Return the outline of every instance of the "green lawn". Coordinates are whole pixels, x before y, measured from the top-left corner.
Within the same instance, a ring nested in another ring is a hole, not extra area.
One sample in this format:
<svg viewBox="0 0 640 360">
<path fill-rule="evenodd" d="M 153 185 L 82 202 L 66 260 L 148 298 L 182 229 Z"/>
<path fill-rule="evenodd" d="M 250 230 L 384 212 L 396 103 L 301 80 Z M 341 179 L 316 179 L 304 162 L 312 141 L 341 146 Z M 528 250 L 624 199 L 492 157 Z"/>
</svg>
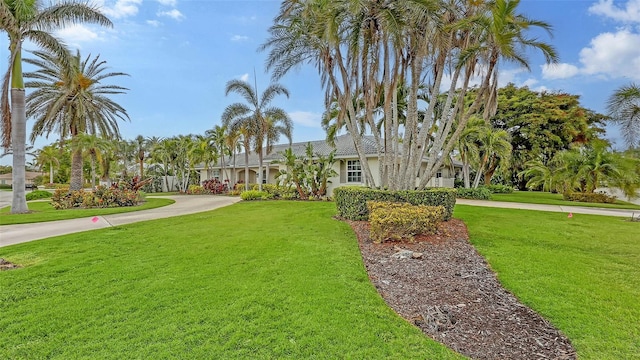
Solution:
<svg viewBox="0 0 640 360">
<path fill-rule="evenodd" d="M 570 220 L 566 214 L 507 209 L 482 208 L 457 205 L 453 216 L 461 218 L 467 223 L 473 243 L 497 273 L 503 285 L 517 295 L 523 302 L 536 310 L 562 330 L 571 339 L 581 359 L 640 359 L 640 222 L 631 222 L 617 218 L 575 214 Z"/>
<path fill-rule="evenodd" d="M 568 206 L 594 207 L 605 208 L 632 209 L 640 209 L 640 205 L 637 205 L 618 200 L 612 204 L 591 203 L 568 201 L 563 200 L 561 194 L 555 194 L 547 192 L 521 191 L 516 191 L 510 194 L 492 194 L 492 200 L 496 201 L 515 202 L 523 203 L 544 204 Z"/>
<path fill-rule="evenodd" d="M 176 201 L 171 199 L 159 198 L 147 198 L 141 205 L 132 207 L 103 208 L 99 209 L 78 209 L 56 210 L 46 201 L 38 201 L 28 202 L 28 207 L 33 212 L 25 214 L 9 214 L 10 207 L 5 207 L 0 210 L 0 225 L 22 224 L 79 218 L 86 217 L 130 212 L 160 207 L 172 204 Z"/>
<path fill-rule="evenodd" d="M 332 359 L 446 359 L 459 357 L 446 348 L 424 336 L 420 330 L 398 316 L 386 305 L 368 279 L 353 232 L 347 224 L 334 220 L 335 204 L 324 202 L 244 202 L 210 212 L 134 224 L 0 248 L 0 257 L 28 266 L 0 273 L 0 359 L 71 358 L 122 359 L 138 358 L 151 359 L 165 358 Z"/>
</svg>

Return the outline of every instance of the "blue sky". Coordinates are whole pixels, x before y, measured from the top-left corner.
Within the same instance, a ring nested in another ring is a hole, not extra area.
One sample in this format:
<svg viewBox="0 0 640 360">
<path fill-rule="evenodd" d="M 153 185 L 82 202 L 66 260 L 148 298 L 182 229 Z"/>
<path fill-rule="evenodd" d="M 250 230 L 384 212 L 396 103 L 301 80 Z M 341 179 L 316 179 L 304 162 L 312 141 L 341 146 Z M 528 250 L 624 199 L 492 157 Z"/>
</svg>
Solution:
<svg viewBox="0 0 640 360">
<path fill-rule="evenodd" d="M 180 134 L 201 133 L 220 123 L 220 116 L 226 106 L 241 99 L 224 95 L 226 81 L 237 78 L 253 81 L 255 72 L 259 91 L 269 85 L 270 77 L 264 70 L 265 54 L 256 50 L 267 38 L 267 30 L 280 5 L 280 1 L 109 0 L 94 0 L 116 25 L 111 29 L 88 26 L 75 26 L 56 33 L 72 48 L 78 48 L 83 56 L 100 54 L 112 70 L 126 72 L 130 77 L 117 79 L 118 84 L 130 89 L 128 93 L 114 97 L 129 113 L 131 121 L 120 125 L 122 136 L 130 140 L 138 135 L 168 137 Z M 503 65 L 500 75 L 501 84 L 512 82 L 519 86 L 526 85 L 535 90 L 559 91 L 580 95 L 582 106 L 604 113 L 606 99 L 619 85 L 640 81 L 640 0 L 613 1 L 609 0 L 522 0 L 520 11 L 530 17 L 548 22 L 554 27 L 553 39 L 541 32 L 539 37 L 557 47 L 561 63 L 552 67 L 544 67 L 544 59 L 536 53 L 530 53 L 531 72 Z M 323 95 L 318 74 L 310 65 L 289 74 L 279 82 L 291 91 L 291 98 L 280 97 L 275 104 L 287 110 L 294 122 L 294 141 L 305 141 L 325 137 L 319 123 L 323 109 Z M 0 39 L 0 59 L 5 70 L 8 55 L 6 33 Z M 620 145 L 615 128 L 609 128 L 608 137 Z M 36 147 L 53 142 L 55 138 L 37 140 Z M 6 156 L 0 163 L 10 164 Z M 25 44 L 25 48 L 34 49 L 33 45 Z"/>
</svg>

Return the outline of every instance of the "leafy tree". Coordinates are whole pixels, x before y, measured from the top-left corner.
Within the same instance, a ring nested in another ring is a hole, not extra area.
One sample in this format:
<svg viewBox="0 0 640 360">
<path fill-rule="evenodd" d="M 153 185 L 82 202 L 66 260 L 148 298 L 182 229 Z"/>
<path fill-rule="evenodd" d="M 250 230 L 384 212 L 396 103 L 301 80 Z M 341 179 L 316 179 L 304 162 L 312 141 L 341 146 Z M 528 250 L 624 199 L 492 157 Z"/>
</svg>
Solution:
<svg viewBox="0 0 640 360">
<path fill-rule="evenodd" d="M 485 185 L 490 185 L 492 177 L 496 170 L 501 164 L 509 163 L 512 149 L 508 134 L 505 130 L 495 129 L 489 126 L 480 128 L 477 139 L 479 144 L 479 154 L 480 160 L 476 175 L 474 182 L 474 188 L 477 188 L 481 177 L 484 177 Z"/>
<path fill-rule="evenodd" d="M 608 112 L 613 122 L 621 126 L 622 134 L 628 147 L 640 146 L 640 85 L 632 83 L 621 87 L 614 92 L 609 99 L 607 105 Z"/>
<path fill-rule="evenodd" d="M 6 149 L 12 146 L 13 152 L 13 164 L 12 181 L 14 185 L 11 213 L 23 213 L 29 211 L 26 202 L 25 184 L 26 111 L 26 105 L 22 67 L 22 45 L 25 40 L 29 40 L 44 49 L 56 55 L 66 64 L 71 62 L 67 50 L 59 40 L 50 34 L 51 31 L 73 24 L 87 22 L 94 23 L 105 26 L 112 26 L 111 21 L 98 11 L 96 7 L 78 3 L 72 1 L 60 2 L 46 8 L 41 7 L 41 2 L 33 0 L 0 0 L 0 31 L 7 33 L 9 40 L 9 48 L 10 52 L 7 71 L 4 77 L 2 85 L 2 94 L 0 98 L 0 111 L 2 119 L 2 146 Z"/>
<path fill-rule="evenodd" d="M 549 163 L 559 151 L 567 150 L 576 145 L 589 143 L 599 138 L 604 132 L 602 127 L 604 116 L 580 106 L 579 96 L 562 93 L 535 92 L 526 87 L 519 88 L 512 84 L 498 90 L 498 104 L 496 112 L 489 120 L 490 124 L 494 127 L 508 132 L 513 150 L 510 171 L 512 175 L 512 181 L 522 189 L 526 189 L 526 181 L 517 175 L 525 170 L 528 162 L 540 161 L 545 165 Z"/>
<path fill-rule="evenodd" d="M 104 138 L 91 134 L 82 133 L 77 135 L 73 144 L 76 148 L 75 150 L 81 151 L 84 155 L 88 156 L 90 163 L 90 171 L 91 185 L 92 187 L 97 185 L 96 181 L 97 177 L 96 165 L 102 161 L 103 153 L 109 151 L 112 146 L 112 142 Z"/>
<path fill-rule="evenodd" d="M 77 137 L 81 134 L 93 134 L 111 138 L 120 138 L 117 120 L 129 120 L 126 110 L 108 96 L 116 94 L 122 94 L 128 89 L 115 85 L 106 85 L 103 80 L 113 77 L 128 75 L 120 72 L 107 72 L 106 61 L 101 61 L 98 55 L 93 59 L 89 56 L 82 61 L 79 50 L 70 60 L 47 51 L 34 51 L 35 59 L 25 59 L 26 62 L 36 66 L 36 71 L 24 75 L 31 80 L 26 83 L 25 87 L 37 89 L 26 98 L 28 116 L 35 119 L 31 140 L 35 140 L 37 136 L 45 135 L 47 137 L 54 131 L 63 138 L 70 136 L 73 147 L 70 190 L 78 190 L 83 187 L 82 172 L 83 157 L 82 148 L 78 143 Z"/>
</svg>

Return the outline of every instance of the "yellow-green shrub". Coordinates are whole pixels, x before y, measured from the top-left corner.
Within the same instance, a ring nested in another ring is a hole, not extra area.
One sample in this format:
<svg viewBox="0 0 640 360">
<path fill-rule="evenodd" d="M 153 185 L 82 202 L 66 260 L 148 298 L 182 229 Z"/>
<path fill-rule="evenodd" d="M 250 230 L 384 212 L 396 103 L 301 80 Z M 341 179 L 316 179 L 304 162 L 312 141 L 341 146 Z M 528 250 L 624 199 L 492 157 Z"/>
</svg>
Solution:
<svg viewBox="0 0 640 360">
<path fill-rule="evenodd" d="M 408 203 L 388 202 L 367 201 L 366 205 L 369 211 L 370 235 L 373 241 L 378 243 L 389 240 L 400 240 L 404 239 L 413 240 L 413 235 L 435 233 L 438 223 L 442 221 L 445 215 L 445 208 L 441 206 L 412 205 Z"/>
</svg>

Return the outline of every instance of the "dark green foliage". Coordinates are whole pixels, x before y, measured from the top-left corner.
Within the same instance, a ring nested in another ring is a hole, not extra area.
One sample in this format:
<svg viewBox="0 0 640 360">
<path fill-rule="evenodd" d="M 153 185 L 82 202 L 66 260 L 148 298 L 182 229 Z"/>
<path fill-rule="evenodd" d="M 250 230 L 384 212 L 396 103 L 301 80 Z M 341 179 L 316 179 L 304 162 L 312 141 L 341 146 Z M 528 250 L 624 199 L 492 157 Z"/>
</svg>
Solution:
<svg viewBox="0 0 640 360">
<path fill-rule="evenodd" d="M 509 185 L 494 184 L 485 186 L 483 186 L 487 189 L 493 194 L 499 193 L 500 194 L 509 194 L 513 192 L 513 187 Z"/>
<path fill-rule="evenodd" d="M 273 184 L 263 184 L 262 188 L 264 193 L 265 192 L 273 196 L 274 199 L 278 199 L 291 200 L 299 198 L 298 193 L 295 188 Z"/>
<path fill-rule="evenodd" d="M 487 188 L 483 187 L 477 188 L 460 188 L 456 189 L 457 193 L 457 198 L 469 199 L 484 200 L 491 200 L 491 192 Z"/>
<path fill-rule="evenodd" d="M 569 201 L 583 202 L 594 203 L 615 203 L 616 198 L 603 193 L 594 193 L 572 192 L 568 192 L 563 194 L 563 199 Z"/>
<path fill-rule="evenodd" d="M 50 192 L 42 190 L 35 190 L 26 194 L 26 200 L 28 201 L 40 199 L 50 198 L 52 195 Z"/>
<path fill-rule="evenodd" d="M 437 188 L 417 191 L 411 190 L 395 191 L 379 190 L 361 187 L 338 187 L 333 192 L 339 216 L 351 220 L 368 220 L 369 213 L 365 202 L 371 201 L 405 202 L 414 205 L 443 206 L 445 210 L 443 220 L 448 220 L 451 218 L 455 204 L 455 199 L 456 193 L 455 189 L 445 188 Z"/>
</svg>

